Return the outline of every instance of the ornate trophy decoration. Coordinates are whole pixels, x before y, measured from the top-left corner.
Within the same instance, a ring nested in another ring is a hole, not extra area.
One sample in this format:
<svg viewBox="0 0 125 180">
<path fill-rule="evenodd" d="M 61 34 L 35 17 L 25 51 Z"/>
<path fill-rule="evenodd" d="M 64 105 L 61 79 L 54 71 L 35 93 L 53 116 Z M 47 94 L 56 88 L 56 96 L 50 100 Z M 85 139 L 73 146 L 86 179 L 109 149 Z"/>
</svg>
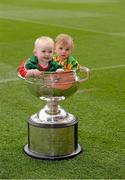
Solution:
<svg viewBox="0 0 125 180">
<path fill-rule="evenodd" d="M 59 106 L 59 102 L 66 99 L 67 97 L 71 96 L 79 89 L 79 85 L 90 79 L 90 70 L 86 67 L 80 67 L 80 72 L 69 71 L 63 72 L 43 72 L 40 78 L 35 77 L 31 77 L 23 78 L 20 74 L 18 69 L 17 74 L 19 78 L 23 79 L 26 83 L 31 93 L 47 103 L 39 112 L 32 115 L 30 117 L 28 120 L 28 143 L 24 147 L 24 152 L 28 155 L 32 157 L 43 159 L 49 159 L 53 160 L 58 159 L 63 159 L 75 156 L 81 152 L 82 150 L 81 146 L 78 143 L 78 119 L 74 115 L 69 113 Z M 82 78 L 80 77 L 79 73 L 83 74 Z"/>
</svg>

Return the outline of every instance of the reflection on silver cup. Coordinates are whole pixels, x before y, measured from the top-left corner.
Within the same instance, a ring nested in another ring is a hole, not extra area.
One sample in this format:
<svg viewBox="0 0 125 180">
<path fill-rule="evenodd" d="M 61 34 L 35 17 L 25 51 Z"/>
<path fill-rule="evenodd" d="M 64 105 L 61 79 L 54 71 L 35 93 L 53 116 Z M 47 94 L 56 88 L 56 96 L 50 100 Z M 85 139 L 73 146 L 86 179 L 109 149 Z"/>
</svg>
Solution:
<svg viewBox="0 0 125 180">
<path fill-rule="evenodd" d="M 78 142 L 78 119 L 74 115 L 67 112 L 59 106 L 59 101 L 64 99 L 74 94 L 79 88 L 79 84 L 83 83 L 88 80 L 89 80 L 90 76 L 90 70 L 86 67 L 81 66 L 80 71 L 76 72 L 72 71 L 60 72 L 46 72 L 42 73 L 41 77 L 37 78 L 38 77 L 30 77 L 24 78 L 19 74 L 19 70 L 17 70 L 17 74 L 21 79 L 25 80 L 26 83 L 31 93 L 43 100 L 47 102 L 44 108 L 41 109 L 38 113 L 34 114 L 29 118 L 28 123 L 28 144 L 24 148 L 25 153 L 32 157 L 43 159 L 51 159 L 53 160 L 58 159 L 62 159 L 72 157 L 80 153 L 82 149 Z M 80 77 L 80 73 L 84 74 L 82 78 Z"/>
</svg>

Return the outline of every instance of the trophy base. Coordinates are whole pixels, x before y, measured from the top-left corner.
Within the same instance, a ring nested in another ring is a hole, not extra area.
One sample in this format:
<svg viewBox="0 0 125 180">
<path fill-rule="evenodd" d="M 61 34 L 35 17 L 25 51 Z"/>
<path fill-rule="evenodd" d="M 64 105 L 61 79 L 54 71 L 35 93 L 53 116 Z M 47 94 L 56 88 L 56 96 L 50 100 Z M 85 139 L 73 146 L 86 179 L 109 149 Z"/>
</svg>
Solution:
<svg viewBox="0 0 125 180">
<path fill-rule="evenodd" d="M 40 113 L 33 114 L 29 119 L 28 122 L 28 143 L 24 148 L 24 152 L 29 156 L 41 159 L 53 159 L 51 160 L 69 158 L 75 156 L 81 152 L 82 150 L 81 146 L 78 143 L 78 121 L 76 117 L 72 114 L 64 112 L 64 110 L 60 109 L 60 113 L 56 115 L 52 115 L 44 112 Z"/>
<path fill-rule="evenodd" d="M 31 157 L 39 159 L 54 160 L 59 160 L 64 159 L 71 158 L 81 153 L 82 151 L 82 149 L 80 145 L 78 143 L 78 148 L 72 153 L 67 155 L 55 156 L 48 156 L 37 152 L 33 152 L 33 151 L 29 149 L 28 145 L 27 143 L 24 147 L 24 152 Z"/>
</svg>

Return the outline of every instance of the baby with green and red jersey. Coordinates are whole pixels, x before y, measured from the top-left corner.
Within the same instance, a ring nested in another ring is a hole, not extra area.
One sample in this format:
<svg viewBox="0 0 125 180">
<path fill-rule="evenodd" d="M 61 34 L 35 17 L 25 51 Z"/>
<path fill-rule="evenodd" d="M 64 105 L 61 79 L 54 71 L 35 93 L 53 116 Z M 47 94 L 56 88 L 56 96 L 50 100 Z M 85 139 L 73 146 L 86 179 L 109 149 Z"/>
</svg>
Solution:
<svg viewBox="0 0 125 180">
<path fill-rule="evenodd" d="M 49 72 L 55 71 L 59 68 L 63 67 L 57 63 L 52 57 L 54 48 L 54 42 L 51 38 L 46 36 L 42 36 L 42 37 L 37 38 L 35 42 L 34 47 L 33 55 L 28 59 L 22 62 L 20 66 L 20 73 L 22 77 L 28 77 L 33 75 L 39 77 L 42 73 L 42 71 L 51 71 Z"/>
<path fill-rule="evenodd" d="M 79 64 L 74 58 L 71 54 L 74 47 L 74 45 L 73 40 L 71 36 L 67 34 L 60 34 L 56 37 L 55 42 L 55 52 L 53 57 L 56 62 L 58 62 L 59 66 L 60 64 L 64 70 L 65 71 L 72 70 L 76 71 L 75 70 L 79 69 Z M 63 70 L 61 69 L 60 69 L 61 71 Z"/>
</svg>

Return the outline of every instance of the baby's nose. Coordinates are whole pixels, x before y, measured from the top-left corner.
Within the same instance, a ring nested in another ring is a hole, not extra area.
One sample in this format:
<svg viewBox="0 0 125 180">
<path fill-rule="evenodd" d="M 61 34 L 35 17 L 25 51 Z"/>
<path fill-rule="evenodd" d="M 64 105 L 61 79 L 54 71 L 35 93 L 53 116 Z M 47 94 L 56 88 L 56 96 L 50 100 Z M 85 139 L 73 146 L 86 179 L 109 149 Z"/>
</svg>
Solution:
<svg viewBox="0 0 125 180">
<path fill-rule="evenodd" d="M 49 56 L 51 54 L 48 52 L 46 52 L 46 55 Z"/>
<path fill-rule="evenodd" d="M 62 52 L 65 53 L 66 51 L 64 48 Z"/>
</svg>

